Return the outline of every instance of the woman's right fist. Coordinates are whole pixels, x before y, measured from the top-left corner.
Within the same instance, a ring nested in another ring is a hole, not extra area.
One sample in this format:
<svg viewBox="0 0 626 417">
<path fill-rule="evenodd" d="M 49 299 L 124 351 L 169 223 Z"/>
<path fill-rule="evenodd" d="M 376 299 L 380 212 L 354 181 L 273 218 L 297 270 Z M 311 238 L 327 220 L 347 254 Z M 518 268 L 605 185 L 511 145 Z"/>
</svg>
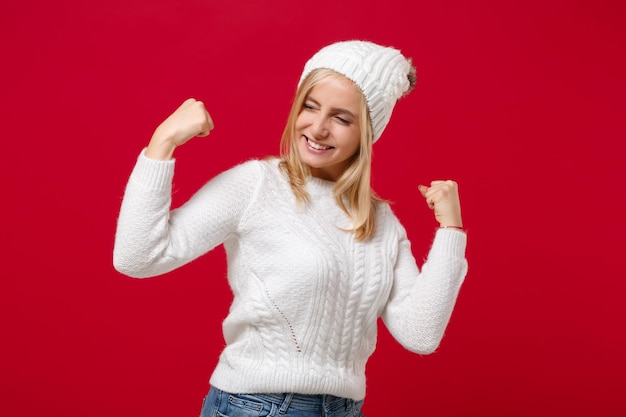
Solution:
<svg viewBox="0 0 626 417">
<path fill-rule="evenodd" d="M 214 127 L 213 122 L 203 103 L 194 99 L 188 99 L 165 120 L 156 129 L 148 146 L 146 153 L 147 157 L 155 159 L 170 159 L 175 148 L 184 144 L 192 138 L 197 136 L 202 137 L 207 136 Z"/>
</svg>

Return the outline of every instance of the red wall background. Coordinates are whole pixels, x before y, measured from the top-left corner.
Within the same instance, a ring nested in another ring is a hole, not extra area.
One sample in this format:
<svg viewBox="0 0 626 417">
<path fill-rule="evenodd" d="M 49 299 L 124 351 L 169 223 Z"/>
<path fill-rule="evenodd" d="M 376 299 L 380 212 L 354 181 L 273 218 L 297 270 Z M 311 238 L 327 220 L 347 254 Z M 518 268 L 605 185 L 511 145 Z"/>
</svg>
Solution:
<svg viewBox="0 0 626 417">
<path fill-rule="evenodd" d="M 321 46 L 340 39 L 363 38 L 398 47 L 415 60 L 419 78 L 417 89 L 398 105 L 387 131 L 375 148 L 374 184 L 379 194 L 391 200 L 407 228 L 418 260 L 426 255 L 435 225 L 415 186 L 437 178 L 455 178 L 460 184 L 464 218 L 469 234 L 469 273 L 443 343 L 435 354 L 421 357 L 402 350 L 382 327 L 378 348 L 368 367 L 367 417 L 406 415 L 431 416 L 626 416 L 626 362 L 624 250 L 626 246 L 624 151 L 626 132 L 626 4 L 622 1 L 418 1 L 320 0 L 315 2 L 206 0 L 162 1 L 131 0 L 4 2 L 0 7 L 0 113 L 3 160 L 0 165 L 2 264 L 0 287 L 0 413 L 2 417 L 60 416 L 197 417 L 208 379 L 223 344 L 220 324 L 230 303 L 222 248 L 171 274 L 148 280 L 134 280 L 114 272 L 111 259 L 116 218 L 125 183 L 136 157 L 158 124 L 188 96 L 204 100 L 217 125 L 210 138 L 198 140 L 178 150 L 175 203 L 180 204 L 211 176 L 246 159 L 275 153 L 294 89 L 304 61 Z"/>
</svg>

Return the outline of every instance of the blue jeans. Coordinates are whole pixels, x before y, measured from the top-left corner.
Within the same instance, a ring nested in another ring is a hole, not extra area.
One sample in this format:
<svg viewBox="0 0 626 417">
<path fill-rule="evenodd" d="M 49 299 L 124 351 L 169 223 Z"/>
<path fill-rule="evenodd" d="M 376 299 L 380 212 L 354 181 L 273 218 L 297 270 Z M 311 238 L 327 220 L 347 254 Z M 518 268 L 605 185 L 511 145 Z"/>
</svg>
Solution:
<svg viewBox="0 0 626 417">
<path fill-rule="evenodd" d="M 224 392 L 212 386 L 204 401 L 200 417 L 364 417 L 360 411 L 364 402 L 328 395 L 278 394 L 235 394 Z"/>
</svg>

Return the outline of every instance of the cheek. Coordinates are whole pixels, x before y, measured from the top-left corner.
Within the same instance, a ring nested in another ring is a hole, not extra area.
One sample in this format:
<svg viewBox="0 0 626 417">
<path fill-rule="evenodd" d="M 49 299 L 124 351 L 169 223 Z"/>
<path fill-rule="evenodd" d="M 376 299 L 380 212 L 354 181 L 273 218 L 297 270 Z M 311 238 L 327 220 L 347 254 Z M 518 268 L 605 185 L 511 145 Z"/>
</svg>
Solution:
<svg viewBox="0 0 626 417">
<path fill-rule="evenodd" d="M 359 150 L 360 146 L 360 134 L 359 132 L 355 133 L 353 132 L 347 140 L 346 143 L 347 147 L 351 150 L 353 154 L 357 152 Z"/>
<path fill-rule="evenodd" d="M 303 128 L 309 123 L 307 119 L 307 117 L 305 113 L 300 113 L 297 117 L 295 122 L 295 126 L 296 130 L 299 130 Z"/>
</svg>

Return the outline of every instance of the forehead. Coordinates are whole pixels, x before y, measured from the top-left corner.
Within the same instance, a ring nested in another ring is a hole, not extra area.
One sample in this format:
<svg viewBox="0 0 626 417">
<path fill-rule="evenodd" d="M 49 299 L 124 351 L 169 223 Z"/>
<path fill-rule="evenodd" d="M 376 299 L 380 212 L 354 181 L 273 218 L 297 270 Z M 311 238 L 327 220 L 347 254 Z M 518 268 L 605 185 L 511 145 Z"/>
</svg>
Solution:
<svg viewBox="0 0 626 417">
<path fill-rule="evenodd" d="M 363 97 L 357 86 L 350 79 L 338 74 L 336 75 L 330 75 L 325 77 L 316 83 L 309 91 L 306 97 L 318 101 L 320 105 L 334 107 L 346 108 L 356 113 L 360 107 Z"/>
</svg>

